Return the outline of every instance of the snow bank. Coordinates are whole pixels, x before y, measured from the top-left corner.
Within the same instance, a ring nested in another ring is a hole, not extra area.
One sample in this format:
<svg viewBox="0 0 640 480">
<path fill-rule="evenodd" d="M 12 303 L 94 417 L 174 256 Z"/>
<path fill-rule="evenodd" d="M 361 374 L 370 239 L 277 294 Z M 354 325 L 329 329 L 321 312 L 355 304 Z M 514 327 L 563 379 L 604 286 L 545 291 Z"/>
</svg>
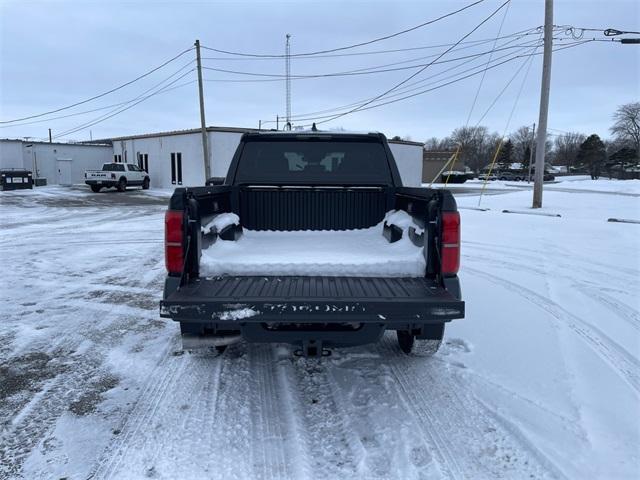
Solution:
<svg viewBox="0 0 640 480">
<path fill-rule="evenodd" d="M 366 229 L 343 231 L 304 231 L 282 232 L 245 230 L 242 238 L 233 242 L 217 242 L 202 252 L 200 265 L 203 276 L 227 275 L 289 275 L 312 276 L 347 276 L 418 277 L 424 275 L 426 265 L 422 248 L 414 246 L 405 232 L 400 241 L 391 244 L 382 236 L 384 220 L 379 225 Z M 385 218 L 404 229 L 412 226 L 417 227 L 406 212 L 389 212 Z"/>
</svg>

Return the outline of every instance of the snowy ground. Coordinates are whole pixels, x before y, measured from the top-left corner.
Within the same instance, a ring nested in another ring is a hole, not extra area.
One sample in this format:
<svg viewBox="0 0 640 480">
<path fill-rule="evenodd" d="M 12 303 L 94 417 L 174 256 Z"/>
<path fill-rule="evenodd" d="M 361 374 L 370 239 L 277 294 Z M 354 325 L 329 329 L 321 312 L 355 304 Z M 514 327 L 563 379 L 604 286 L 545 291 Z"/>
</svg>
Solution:
<svg viewBox="0 0 640 480">
<path fill-rule="evenodd" d="M 162 218 L 167 192 L 90 193 L 84 188 L 45 187 L 32 191 L 0 193 L 0 261 L 2 265 L 0 341 L 0 478 L 52 479 L 155 478 L 297 478 L 469 478 L 638 478 L 640 471 L 640 225 L 607 223 L 609 217 L 640 219 L 640 182 L 597 182 L 577 178 L 547 186 L 544 211 L 563 215 L 556 217 L 504 214 L 503 209 L 527 211 L 532 193 L 524 187 L 510 187 L 481 201 L 488 211 L 462 209 L 463 235 L 462 282 L 468 317 L 447 326 L 446 343 L 433 360 L 400 355 L 391 336 L 378 345 L 340 350 L 320 361 L 296 358 L 288 345 L 237 345 L 220 357 L 180 354 L 176 324 L 159 319 L 157 309 L 163 281 Z M 477 207 L 478 198 L 471 185 L 459 197 L 460 206 Z"/>
</svg>

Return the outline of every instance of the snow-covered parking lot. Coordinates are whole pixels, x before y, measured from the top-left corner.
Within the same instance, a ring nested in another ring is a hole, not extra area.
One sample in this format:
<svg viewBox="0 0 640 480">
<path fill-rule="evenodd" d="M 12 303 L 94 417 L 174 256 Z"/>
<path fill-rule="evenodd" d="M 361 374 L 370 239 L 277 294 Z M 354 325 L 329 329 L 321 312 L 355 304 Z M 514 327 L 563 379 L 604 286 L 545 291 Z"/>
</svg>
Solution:
<svg viewBox="0 0 640 480">
<path fill-rule="evenodd" d="M 219 356 L 181 354 L 177 324 L 158 318 L 158 307 L 164 275 L 162 233 L 167 191 L 92 194 L 85 188 L 44 187 L 31 191 L 0 192 L 0 301 L 0 478 L 128 479 L 421 478 L 487 479 L 492 478 L 640 478 L 640 224 L 607 223 L 609 217 L 640 220 L 640 181 L 572 180 L 547 186 L 544 211 L 561 217 L 508 214 L 501 210 L 529 211 L 531 190 L 497 183 L 481 201 L 488 211 L 477 211 L 478 195 L 468 184 L 458 187 L 463 229 L 462 284 L 468 317 L 448 325 L 445 344 L 433 359 L 403 356 L 390 335 L 380 344 L 335 351 L 321 360 L 297 358 L 286 345 L 235 345 Z"/>
</svg>

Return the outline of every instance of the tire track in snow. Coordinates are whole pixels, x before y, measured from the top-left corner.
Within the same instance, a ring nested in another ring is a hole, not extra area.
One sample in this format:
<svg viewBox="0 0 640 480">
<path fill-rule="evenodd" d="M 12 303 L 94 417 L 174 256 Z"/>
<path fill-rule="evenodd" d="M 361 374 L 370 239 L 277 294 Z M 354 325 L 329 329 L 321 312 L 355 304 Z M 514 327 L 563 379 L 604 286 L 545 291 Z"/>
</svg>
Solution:
<svg viewBox="0 0 640 480">
<path fill-rule="evenodd" d="M 158 405 L 166 394 L 172 380 L 176 375 L 182 364 L 176 361 L 167 366 L 170 350 L 178 346 L 175 338 L 167 343 L 160 360 L 140 394 L 132 411 L 127 415 L 123 424 L 120 428 L 120 433 L 110 445 L 106 448 L 96 466 L 91 472 L 88 478 L 111 478 L 127 453 L 130 443 L 134 442 L 137 434 L 150 420 L 157 410 Z"/>
<path fill-rule="evenodd" d="M 335 351 L 330 360 L 327 369 L 335 397 L 343 409 L 344 415 L 349 421 L 348 427 L 356 435 L 351 447 L 358 456 L 357 460 L 359 476 L 363 478 L 435 478 L 442 476 L 442 471 L 433 455 L 434 447 L 424 437 L 420 430 L 415 428 L 415 421 L 406 407 L 404 399 L 399 393 L 396 383 L 387 366 L 387 359 L 369 350 L 371 346 L 363 346 L 344 351 Z"/>
<path fill-rule="evenodd" d="M 286 387 L 294 401 L 293 409 L 297 419 L 296 426 L 300 429 L 298 435 L 304 442 L 309 453 L 307 477 L 326 478 L 332 480 L 339 478 L 355 478 L 359 473 L 358 465 L 362 454 L 358 455 L 352 449 L 360 443 L 357 437 L 347 426 L 348 422 L 332 391 L 332 385 L 327 373 L 327 368 L 319 359 L 291 358 L 283 362 Z"/>
<path fill-rule="evenodd" d="M 637 277 L 637 270 L 619 265 L 616 265 L 613 269 L 611 265 L 600 262 L 592 258 L 583 258 L 572 252 L 572 259 L 580 264 L 564 262 L 564 255 L 558 253 L 553 256 L 553 262 L 558 272 L 579 270 L 585 272 L 591 277 L 598 278 L 604 275 L 610 278 L 618 278 L 620 273 L 624 273 L 626 277 L 624 281 L 625 286 L 631 284 L 636 285 L 640 284 Z M 500 259 L 491 259 L 498 261 L 505 256 L 509 257 L 516 260 L 526 260 L 526 264 L 518 264 L 524 268 L 530 268 L 531 265 L 536 265 L 540 259 L 540 250 L 525 248 L 502 246 L 480 242 L 464 240 L 462 245 L 476 250 L 473 255 L 468 258 L 473 258 L 484 251 L 493 251 L 500 255 Z M 595 266 L 601 269 L 593 268 Z"/>
<path fill-rule="evenodd" d="M 9 478 L 19 473 L 25 460 L 49 430 L 53 428 L 59 418 L 79 396 L 90 379 L 96 378 L 96 373 L 100 371 L 100 361 L 89 352 L 85 352 L 80 360 L 65 358 L 68 362 L 60 364 L 57 357 L 51 357 L 59 369 L 54 377 L 44 382 L 41 388 L 27 403 L 23 405 L 4 426 L 0 438 L 0 478 Z M 74 350 L 78 345 L 70 344 L 66 338 L 61 342 L 57 343 L 56 349 L 51 352 L 58 357 Z"/>
<path fill-rule="evenodd" d="M 610 365 L 613 369 L 636 393 L 640 395 L 640 361 L 632 356 L 622 347 L 596 327 L 588 324 L 556 303 L 521 285 L 474 268 L 466 267 L 465 271 L 474 275 L 478 276 L 517 294 L 545 311 L 564 325 L 568 326 L 575 333 L 601 358 Z"/>
<path fill-rule="evenodd" d="M 417 420 L 418 426 L 433 445 L 445 478 L 465 479 L 488 478 L 562 478 L 562 473 L 513 425 L 502 417 L 508 428 L 494 418 L 495 412 L 488 411 L 480 401 L 468 393 L 466 388 L 457 381 L 449 370 L 435 358 L 429 359 L 401 356 L 394 342 L 387 336 L 378 348 L 387 355 L 399 357 L 402 363 L 391 360 L 388 363 L 407 408 Z"/>
<path fill-rule="evenodd" d="M 244 479 L 253 477 L 254 454 L 251 441 L 252 425 L 252 376 L 256 373 L 251 371 L 245 344 L 229 347 L 222 356 L 185 353 L 179 356 L 167 356 L 158 364 L 122 428 L 122 432 L 102 454 L 91 478 L 155 477 L 164 478 L 205 478 Z"/>
<path fill-rule="evenodd" d="M 636 310 L 628 306 L 623 302 L 603 292 L 599 288 L 584 286 L 586 285 L 575 284 L 574 287 L 586 296 L 596 299 L 608 309 L 631 325 L 635 330 L 640 331 L 640 313 Z"/>
<path fill-rule="evenodd" d="M 577 290 L 588 298 L 598 300 L 605 307 L 629 324 L 633 328 L 640 331 L 640 313 L 614 297 L 603 292 L 601 287 L 592 286 L 577 282 L 576 278 L 557 271 L 553 271 L 553 275 L 571 282 L 573 288 Z M 532 272 L 545 277 L 549 276 L 549 272 L 544 269 L 505 260 L 475 255 L 463 255 L 466 261 L 504 266 L 506 268 L 513 268 L 524 269 L 528 273 Z"/>
<path fill-rule="evenodd" d="M 274 354 L 274 346 L 270 344 L 251 345 L 249 350 L 250 366 L 252 373 L 252 410 L 253 414 L 252 419 L 252 451 L 254 456 L 252 477 L 258 479 L 299 478 L 303 475 L 300 469 L 300 455 L 299 447 L 294 440 L 290 417 L 291 413 L 291 405 L 285 401 L 277 375 L 277 366 Z"/>
</svg>

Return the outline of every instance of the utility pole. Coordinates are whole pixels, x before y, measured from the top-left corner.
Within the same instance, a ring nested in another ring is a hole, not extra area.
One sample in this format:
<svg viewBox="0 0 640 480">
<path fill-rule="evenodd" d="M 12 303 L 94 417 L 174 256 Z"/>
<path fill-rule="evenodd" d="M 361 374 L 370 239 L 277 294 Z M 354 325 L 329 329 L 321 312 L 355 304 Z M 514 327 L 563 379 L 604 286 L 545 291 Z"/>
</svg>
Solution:
<svg viewBox="0 0 640 480">
<path fill-rule="evenodd" d="M 196 53 L 199 99 L 201 123 L 201 128 L 203 152 L 203 156 L 205 176 L 205 181 L 211 177 L 211 170 L 209 160 L 209 154 L 208 141 L 205 116 L 203 87 L 201 62 L 200 47 L 200 43 L 197 38 L 195 42 Z"/>
<path fill-rule="evenodd" d="M 536 155 L 536 164 L 534 176 L 534 191 L 532 208 L 542 208 L 543 183 L 545 163 L 545 154 L 546 136 L 548 112 L 550 87 L 552 55 L 553 15 L 553 0 L 545 0 L 544 48 L 543 53 L 543 65 L 539 116 Z"/>
<path fill-rule="evenodd" d="M 52 133 L 51 128 L 48 129 L 49 137 L 49 143 L 52 143 Z"/>
<path fill-rule="evenodd" d="M 260 131 L 261 129 L 261 120 L 259 120 L 258 130 Z"/>
<path fill-rule="evenodd" d="M 533 158 L 535 135 L 536 124 L 534 122 L 533 126 L 532 135 L 530 145 L 530 152 L 529 159 L 527 183 L 530 183 L 532 167 Z"/>
<path fill-rule="evenodd" d="M 285 61 L 286 61 L 285 67 L 286 73 L 286 119 L 285 128 L 291 131 L 291 81 L 290 74 L 291 76 L 290 65 L 290 41 L 291 35 L 286 33 Z"/>
<path fill-rule="evenodd" d="M 276 119 L 276 131 L 280 130 L 279 129 L 279 117 L 277 114 Z"/>
</svg>

